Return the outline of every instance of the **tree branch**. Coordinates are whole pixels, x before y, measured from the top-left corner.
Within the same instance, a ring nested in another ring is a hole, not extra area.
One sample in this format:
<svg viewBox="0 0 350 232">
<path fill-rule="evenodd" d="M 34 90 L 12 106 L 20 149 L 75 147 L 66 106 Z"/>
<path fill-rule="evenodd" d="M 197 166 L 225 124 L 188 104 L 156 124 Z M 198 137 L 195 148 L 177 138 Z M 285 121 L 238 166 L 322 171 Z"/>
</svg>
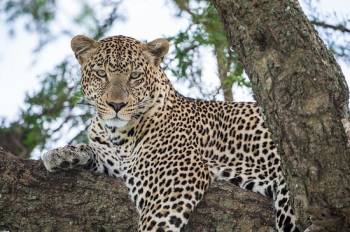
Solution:
<svg viewBox="0 0 350 232">
<path fill-rule="evenodd" d="M 341 24 L 336 25 L 330 24 L 326 22 L 322 21 L 319 21 L 315 19 L 314 19 L 310 21 L 313 25 L 327 29 L 331 29 L 337 31 L 339 31 L 343 33 L 350 33 L 350 29 L 345 26 Z"/>
<path fill-rule="evenodd" d="M 77 170 L 55 173 L 48 173 L 40 161 L 28 160 L 21 159 L 7 152 L 0 148 L 0 230 L 5 229 L 12 231 L 109 231 L 128 232 L 136 230 L 138 216 L 131 202 L 128 197 L 127 190 L 121 180 L 92 174 L 86 171 Z M 259 231 L 269 231 L 269 226 L 274 224 L 273 214 L 270 200 L 256 194 L 242 190 L 229 184 L 218 183 L 213 185 L 203 201 L 192 215 L 186 231 L 198 232 L 211 231 Z"/>
</svg>

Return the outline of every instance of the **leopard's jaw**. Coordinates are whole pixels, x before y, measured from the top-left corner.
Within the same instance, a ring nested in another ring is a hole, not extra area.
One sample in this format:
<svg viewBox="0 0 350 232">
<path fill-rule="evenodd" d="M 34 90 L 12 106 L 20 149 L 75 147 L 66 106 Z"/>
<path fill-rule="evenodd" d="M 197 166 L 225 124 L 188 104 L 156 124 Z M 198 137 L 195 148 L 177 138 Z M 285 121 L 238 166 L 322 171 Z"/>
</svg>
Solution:
<svg viewBox="0 0 350 232">
<path fill-rule="evenodd" d="M 121 128 L 126 126 L 129 122 L 130 121 L 123 120 L 118 118 L 114 118 L 114 119 L 103 120 L 104 124 L 108 127 L 112 127 Z"/>
</svg>

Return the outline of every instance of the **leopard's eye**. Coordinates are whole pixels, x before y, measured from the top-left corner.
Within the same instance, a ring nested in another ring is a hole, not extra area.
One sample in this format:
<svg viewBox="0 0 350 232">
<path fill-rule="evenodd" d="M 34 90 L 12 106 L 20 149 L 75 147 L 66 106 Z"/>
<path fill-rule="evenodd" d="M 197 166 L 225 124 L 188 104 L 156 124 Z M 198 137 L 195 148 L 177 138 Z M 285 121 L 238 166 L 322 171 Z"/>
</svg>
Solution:
<svg viewBox="0 0 350 232">
<path fill-rule="evenodd" d="M 135 80 L 139 78 L 140 78 L 142 73 L 140 72 L 133 72 L 130 74 L 130 78 L 131 80 Z"/>
<path fill-rule="evenodd" d="M 96 70 L 97 75 L 102 78 L 106 78 L 107 76 L 106 72 L 103 70 Z"/>
</svg>

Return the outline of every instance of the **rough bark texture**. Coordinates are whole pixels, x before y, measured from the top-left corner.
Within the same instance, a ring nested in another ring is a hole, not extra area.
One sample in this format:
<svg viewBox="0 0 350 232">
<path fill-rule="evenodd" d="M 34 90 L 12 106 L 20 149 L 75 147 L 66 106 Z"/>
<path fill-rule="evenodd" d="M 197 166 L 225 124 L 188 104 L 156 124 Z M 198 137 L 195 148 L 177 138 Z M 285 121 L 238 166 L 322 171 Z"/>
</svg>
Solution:
<svg viewBox="0 0 350 232">
<path fill-rule="evenodd" d="M 217 68 L 218 76 L 220 81 L 220 85 L 223 91 L 224 100 L 227 101 L 234 101 L 233 97 L 232 86 L 233 83 L 227 82 L 227 79 L 231 62 L 230 60 L 229 62 L 225 55 L 225 44 L 221 44 L 223 45 L 216 45 L 214 48 L 217 64 Z"/>
<path fill-rule="evenodd" d="M 127 190 L 121 180 L 96 175 L 80 170 L 73 170 L 68 172 L 48 173 L 44 168 L 40 161 L 24 160 L 6 152 L 0 148 L 0 230 L 21 231 L 112 231 L 131 232 L 136 230 L 138 216 L 127 194 Z M 229 184 L 218 183 L 213 185 L 196 211 L 192 215 L 186 232 L 225 232 L 229 231 L 242 232 L 250 231 L 267 232 L 274 223 L 273 213 L 270 200 L 251 192 L 247 192 Z"/>
<path fill-rule="evenodd" d="M 348 88 L 342 73 L 332 54 L 327 49 L 303 13 L 297 1 L 287 0 L 257 0 L 253 1 L 241 0 L 212 0 L 222 19 L 232 47 L 237 53 L 251 81 L 256 99 L 263 108 L 267 119 L 267 123 L 273 133 L 279 148 L 290 188 L 294 196 L 296 209 L 301 223 L 304 227 L 309 223 L 306 218 L 309 214 L 312 218 L 312 231 L 350 231 L 350 155 L 345 131 L 341 121 L 348 117 Z"/>
</svg>

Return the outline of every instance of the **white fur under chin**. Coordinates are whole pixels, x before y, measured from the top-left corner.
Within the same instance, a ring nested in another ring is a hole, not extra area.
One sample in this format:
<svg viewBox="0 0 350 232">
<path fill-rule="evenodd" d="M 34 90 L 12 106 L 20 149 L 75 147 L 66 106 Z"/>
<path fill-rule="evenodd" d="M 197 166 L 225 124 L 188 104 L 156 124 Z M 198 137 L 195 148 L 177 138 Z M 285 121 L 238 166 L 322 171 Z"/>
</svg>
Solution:
<svg viewBox="0 0 350 232">
<path fill-rule="evenodd" d="M 120 128 L 126 126 L 128 123 L 129 122 L 125 120 L 115 119 L 111 119 L 107 120 L 104 120 L 104 122 L 107 126 L 111 127 L 115 127 Z"/>
</svg>

